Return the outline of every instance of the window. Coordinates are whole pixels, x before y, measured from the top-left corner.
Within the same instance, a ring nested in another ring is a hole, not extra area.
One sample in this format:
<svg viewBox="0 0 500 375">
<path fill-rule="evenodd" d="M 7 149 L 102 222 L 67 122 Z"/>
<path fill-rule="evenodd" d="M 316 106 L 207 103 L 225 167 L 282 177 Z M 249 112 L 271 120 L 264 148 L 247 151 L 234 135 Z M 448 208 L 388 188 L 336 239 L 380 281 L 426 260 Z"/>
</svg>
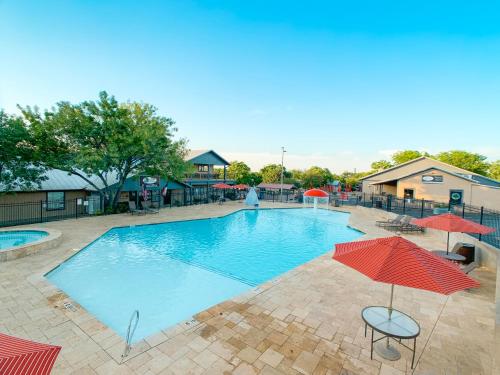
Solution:
<svg viewBox="0 0 500 375">
<path fill-rule="evenodd" d="M 47 211 L 56 210 L 64 210 L 65 208 L 65 192 L 47 192 Z"/>
<path fill-rule="evenodd" d="M 197 165 L 198 169 L 198 172 L 208 172 L 209 170 L 209 165 Z"/>
</svg>

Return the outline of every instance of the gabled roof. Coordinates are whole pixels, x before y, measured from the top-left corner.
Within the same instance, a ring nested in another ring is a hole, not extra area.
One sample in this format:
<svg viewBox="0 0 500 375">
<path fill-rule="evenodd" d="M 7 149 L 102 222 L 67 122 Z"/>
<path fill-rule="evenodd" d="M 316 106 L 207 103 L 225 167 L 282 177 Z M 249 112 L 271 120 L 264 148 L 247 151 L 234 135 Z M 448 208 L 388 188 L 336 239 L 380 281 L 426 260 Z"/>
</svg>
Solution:
<svg viewBox="0 0 500 375">
<path fill-rule="evenodd" d="M 444 167 L 451 166 L 462 171 L 464 175 L 468 175 L 479 176 L 490 181 L 497 182 L 497 181 L 470 171 L 468 171 L 459 167 L 453 166 L 447 163 L 425 156 L 420 157 L 409 161 L 375 173 L 360 178 L 360 180 L 364 180 L 390 171 L 395 170 L 404 166 L 426 159 L 441 165 Z M 449 172 L 445 169 L 449 173 L 453 174 L 457 174 L 457 172 Z M 394 180 L 399 178 L 391 178 L 390 181 Z M 440 167 L 435 167 L 438 169 Z M 404 177 L 399 177 L 402 178 Z"/>
<path fill-rule="evenodd" d="M 195 159 L 199 158 L 207 154 L 212 154 L 212 156 L 216 158 L 220 164 L 215 164 L 218 165 L 229 165 L 230 163 L 214 151 L 212 150 L 189 150 L 188 153 L 185 158 L 185 161 L 196 161 Z M 210 163 L 213 164 L 215 163 Z"/>
<path fill-rule="evenodd" d="M 384 184 L 393 181 L 401 180 L 407 178 L 420 174 L 433 170 L 436 170 L 446 174 L 451 175 L 455 177 L 463 179 L 476 184 L 489 186 L 496 187 L 500 187 L 500 182 L 481 176 L 483 178 L 477 179 L 478 175 L 466 175 L 459 173 L 452 172 L 438 167 L 429 167 L 400 177 L 387 179 L 387 180 L 373 182 L 369 185 L 375 185 Z"/>
</svg>

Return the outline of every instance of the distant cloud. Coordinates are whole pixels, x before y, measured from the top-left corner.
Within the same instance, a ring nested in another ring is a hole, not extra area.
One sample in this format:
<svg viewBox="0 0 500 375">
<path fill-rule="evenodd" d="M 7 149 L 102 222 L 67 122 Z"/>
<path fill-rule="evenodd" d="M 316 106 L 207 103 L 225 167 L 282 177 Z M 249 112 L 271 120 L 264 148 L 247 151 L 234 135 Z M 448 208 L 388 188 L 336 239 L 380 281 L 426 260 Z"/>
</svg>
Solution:
<svg viewBox="0 0 500 375">
<path fill-rule="evenodd" d="M 259 108 L 255 108 L 255 109 L 250 110 L 248 114 L 252 117 L 254 117 L 263 116 L 268 114 L 268 112 L 264 110 Z"/>
</svg>

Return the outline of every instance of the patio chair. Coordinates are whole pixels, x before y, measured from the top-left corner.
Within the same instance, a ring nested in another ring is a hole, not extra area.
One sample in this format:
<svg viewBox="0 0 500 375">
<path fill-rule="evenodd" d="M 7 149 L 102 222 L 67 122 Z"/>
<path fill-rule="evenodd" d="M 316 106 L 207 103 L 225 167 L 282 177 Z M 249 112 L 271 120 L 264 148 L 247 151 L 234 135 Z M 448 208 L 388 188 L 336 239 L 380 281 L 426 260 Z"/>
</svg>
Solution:
<svg viewBox="0 0 500 375">
<path fill-rule="evenodd" d="M 384 221 L 376 221 L 376 226 L 383 227 L 388 225 L 392 225 L 399 224 L 404 217 L 406 215 L 399 215 L 394 218 L 395 219 L 391 219 Z"/>
<path fill-rule="evenodd" d="M 136 214 L 140 215 L 141 214 L 145 214 L 146 212 L 145 210 L 139 209 L 137 207 L 135 202 L 134 201 L 130 201 L 128 202 L 129 208 L 129 213 L 133 215 Z"/>
</svg>

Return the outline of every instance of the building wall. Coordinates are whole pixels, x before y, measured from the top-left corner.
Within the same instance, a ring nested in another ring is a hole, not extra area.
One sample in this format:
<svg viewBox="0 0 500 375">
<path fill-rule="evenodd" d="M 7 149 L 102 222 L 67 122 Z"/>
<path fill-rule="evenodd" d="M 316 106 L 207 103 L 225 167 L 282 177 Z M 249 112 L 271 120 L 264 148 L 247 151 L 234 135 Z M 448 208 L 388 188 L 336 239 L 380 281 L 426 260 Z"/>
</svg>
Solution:
<svg viewBox="0 0 500 375">
<path fill-rule="evenodd" d="M 431 159 L 426 158 L 399 167 L 392 170 L 389 170 L 372 177 L 369 177 L 362 182 L 362 191 L 368 193 L 376 192 L 374 186 L 369 184 L 377 182 L 400 178 L 401 176 L 405 176 L 426 169 L 430 168 L 435 167 L 447 170 L 451 172 L 458 173 L 471 173 L 460 168 L 450 165 Z"/>
<path fill-rule="evenodd" d="M 83 199 L 80 206 L 77 203 L 77 198 L 85 198 L 90 194 L 86 191 L 82 190 L 76 191 L 65 191 L 65 205 L 63 209 L 49 210 L 46 204 L 47 196 L 46 192 L 19 192 L 15 194 L 4 195 L 0 196 L 0 226 L 15 225 L 36 222 L 53 220 L 55 218 L 60 218 L 73 217 L 84 214 L 90 207 L 83 205 Z"/>
<path fill-rule="evenodd" d="M 500 209 L 500 189 L 476 184 L 455 176 L 444 173 L 440 171 L 423 172 L 407 178 L 399 180 L 397 190 L 397 196 L 401 198 L 404 197 L 404 189 L 414 189 L 414 199 L 420 199 L 433 200 L 439 202 L 448 202 L 449 198 L 450 190 L 462 190 L 464 203 L 478 206 L 482 206 L 493 209 Z M 422 183 L 422 175 L 443 175 L 443 183 Z"/>
</svg>

